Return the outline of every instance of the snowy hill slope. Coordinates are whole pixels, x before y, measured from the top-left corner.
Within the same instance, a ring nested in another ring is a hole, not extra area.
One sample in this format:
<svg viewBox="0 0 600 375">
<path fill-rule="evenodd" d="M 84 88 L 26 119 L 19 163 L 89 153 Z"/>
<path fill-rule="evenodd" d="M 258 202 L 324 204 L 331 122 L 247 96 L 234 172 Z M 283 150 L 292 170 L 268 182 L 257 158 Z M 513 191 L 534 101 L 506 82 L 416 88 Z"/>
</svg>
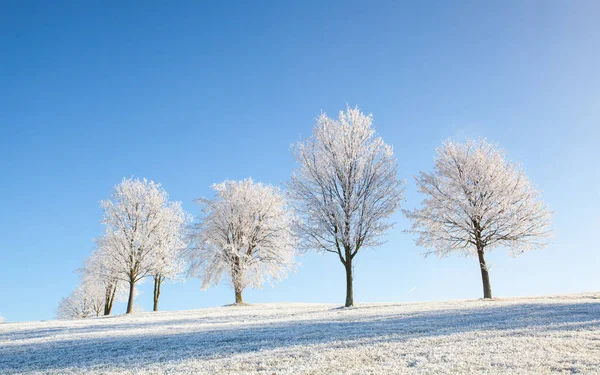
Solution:
<svg viewBox="0 0 600 375">
<path fill-rule="evenodd" d="M 600 294 L 556 297 L 417 303 L 362 304 L 355 308 L 345 309 L 319 304 L 270 304 L 241 307 L 225 307 L 175 312 L 144 313 L 133 316 L 118 316 L 78 321 L 60 321 L 0 324 L 0 374 L 38 373 L 49 374 L 135 374 L 139 373 L 160 374 L 396 374 L 600 374 Z"/>
</svg>

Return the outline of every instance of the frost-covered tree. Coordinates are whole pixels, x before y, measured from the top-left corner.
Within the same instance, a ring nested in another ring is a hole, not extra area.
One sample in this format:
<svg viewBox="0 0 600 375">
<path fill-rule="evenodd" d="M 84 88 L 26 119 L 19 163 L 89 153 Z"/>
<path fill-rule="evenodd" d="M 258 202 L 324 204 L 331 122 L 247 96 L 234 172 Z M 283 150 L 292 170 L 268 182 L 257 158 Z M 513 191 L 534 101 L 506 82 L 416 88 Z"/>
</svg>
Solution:
<svg viewBox="0 0 600 375">
<path fill-rule="evenodd" d="M 96 285 L 81 283 L 69 296 L 62 298 L 56 312 L 57 319 L 83 319 L 95 316 L 100 316 L 104 308 L 103 291 L 96 288 Z"/>
<path fill-rule="evenodd" d="M 81 284 L 81 288 L 84 298 L 86 298 L 88 302 L 91 314 L 97 317 L 103 314 L 105 309 L 105 302 L 106 290 L 103 284 L 99 283 L 95 278 L 87 277 L 82 278 Z"/>
<path fill-rule="evenodd" d="M 147 276 L 151 275 L 156 268 L 157 250 L 166 239 L 165 236 L 174 235 L 168 231 L 176 220 L 175 216 L 183 215 L 180 204 L 175 202 L 169 202 L 167 194 L 160 184 L 148 180 L 131 179 L 125 179 L 116 187 L 111 199 L 100 202 L 104 210 L 103 223 L 107 227 L 102 240 L 103 244 L 110 253 L 111 260 L 110 264 L 115 274 L 129 286 L 129 294 L 127 308 L 127 313 L 132 313 L 135 291 L 135 284 Z"/>
<path fill-rule="evenodd" d="M 111 250 L 109 246 L 109 241 L 105 241 L 105 237 L 101 237 L 96 240 L 97 248 L 86 261 L 81 273 L 82 280 L 86 283 L 96 285 L 99 289 L 103 291 L 104 305 L 103 315 L 110 315 L 114 301 L 118 297 L 122 297 L 124 293 L 124 282 L 120 279 L 115 267 L 110 263 L 114 260 L 111 257 Z"/>
<path fill-rule="evenodd" d="M 379 246 L 382 242 L 382 236 L 394 225 L 388 219 L 397 211 L 402 200 L 403 182 L 397 178 L 397 164 L 392 147 L 388 145 L 376 134 L 372 124 L 372 116 L 363 114 L 358 108 L 349 108 L 340 112 L 337 121 L 323 114 L 318 118 L 311 138 L 297 144 L 292 148 L 299 167 L 294 173 L 288 185 L 297 210 L 303 220 L 299 226 L 299 232 L 303 240 L 303 248 L 334 253 L 338 256 L 346 271 L 346 307 L 353 306 L 353 259 L 361 248 Z"/>
<path fill-rule="evenodd" d="M 154 281 L 153 304 L 153 311 L 158 311 L 158 305 L 162 283 L 166 280 L 177 280 L 186 268 L 183 259 L 184 252 L 186 248 L 186 239 L 185 229 L 189 221 L 188 217 L 181 208 L 178 202 L 171 205 L 168 209 L 172 210 L 171 214 L 167 215 L 168 220 L 165 224 L 161 226 L 161 231 L 156 242 L 153 255 L 153 266 L 150 273 Z"/>
<path fill-rule="evenodd" d="M 433 172 L 421 172 L 416 179 L 419 192 L 426 195 L 421 208 L 403 211 L 413 224 L 411 231 L 417 234 L 417 244 L 430 249 L 439 256 L 445 256 L 453 252 L 460 252 L 466 255 L 476 255 L 479 261 L 483 284 L 484 298 L 491 298 L 492 294 L 488 269 L 484 257 L 485 252 L 497 247 L 506 247 L 515 256 L 527 250 L 544 247 L 551 230 L 551 213 L 540 199 L 540 193 L 532 184 L 518 164 L 506 160 L 504 151 L 500 150 L 494 145 L 483 140 L 474 141 L 470 140 L 465 143 L 446 141 L 437 151 Z"/>
<path fill-rule="evenodd" d="M 199 199 L 198 203 L 202 206 L 203 219 L 195 228 L 192 236 L 193 242 L 187 253 L 190 275 L 200 277 L 204 288 L 216 285 L 226 276 L 234 287 L 236 304 L 243 304 L 242 292 L 247 287 L 260 287 L 265 280 L 272 282 L 284 278 L 295 265 L 295 251 L 296 241 L 293 231 L 294 215 L 281 192 L 277 188 L 259 183 L 254 183 L 250 178 L 242 181 L 227 181 L 212 186 L 217 195 L 212 199 Z"/>
<path fill-rule="evenodd" d="M 83 298 L 82 295 L 78 289 L 76 289 L 68 296 L 61 299 L 57 308 L 56 313 L 56 319 L 82 319 L 87 318 L 90 314 L 90 308 L 88 304 L 87 299 Z"/>
<path fill-rule="evenodd" d="M 71 294 L 61 300 L 57 309 L 57 319 L 81 319 L 93 316 L 99 316 L 106 312 L 106 303 L 107 285 L 104 278 L 104 274 L 99 273 L 98 257 L 95 251 L 91 257 L 87 259 L 83 268 L 79 269 L 80 282 L 77 288 L 71 292 Z"/>
</svg>

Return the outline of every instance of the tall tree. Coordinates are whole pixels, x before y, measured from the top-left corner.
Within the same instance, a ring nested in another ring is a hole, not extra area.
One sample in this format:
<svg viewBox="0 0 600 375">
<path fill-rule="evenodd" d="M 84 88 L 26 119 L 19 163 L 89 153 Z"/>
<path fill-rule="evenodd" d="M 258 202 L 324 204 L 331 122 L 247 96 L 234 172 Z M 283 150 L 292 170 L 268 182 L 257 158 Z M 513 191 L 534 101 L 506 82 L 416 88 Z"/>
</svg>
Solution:
<svg viewBox="0 0 600 375">
<path fill-rule="evenodd" d="M 242 181 L 227 181 L 212 186 L 217 196 L 213 199 L 199 199 L 198 203 L 202 205 L 203 219 L 196 227 L 193 236 L 193 244 L 187 252 L 189 263 L 189 273 L 193 276 L 201 277 L 203 288 L 219 284 L 225 275 L 231 281 L 235 294 L 235 304 L 243 304 L 242 292 L 247 287 L 260 287 L 265 280 L 272 282 L 284 278 L 295 265 L 295 249 L 296 241 L 293 231 L 294 214 L 288 206 L 285 198 L 277 188 L 259 183 L 254 183 L 250 178 Z"/>
<path fill-rule="evenodd" d="M 365 115 L 357 108 L 348 108 L 344 111 L 340 111 L 338 120 L 332 119 L 323 114 L 318 118 L 311 138 L 297 144 L 292 148 L 299 167 L 294 173 L 288 185 L 297 210 L 303 219 L 299 226 L 304 248 L 337 254 L 346 271 L 346 307 L 353 306 L 353 259 L 362 247 L 378 247 L 382 242 L 382 236 L 394 225 L 387 220 L 397 211 L 402 200 L 403 184 L 397 177 L 397 164 L 392 147 L 386 144 L 375 132 L 372 125 L 372 115 Z"/>
<path fill-rule="evenodd" d="M 421 208 L 405 211 L 406 216 L 413 221 L 412 232 L 417 234 L 417 244 L 433 250 L 439 256 L 445 256 L 453 252 L 478 256 L 483 285 L 484 298 L 492 298 L 492 294 L 488 268 L 485 261 L 485 252 L 500 246 L 509 249 L 514 257 L 530 249 L 541 248 L 546 245 L 545 239 L 551 232 L 551 213 L 540 199 L 540 192 L 534 187 L 518 164 L 506 160 L 504 151 L 497 149 L 496 146 L 484 140 L 474 141 L 470 140 L 465 143 L 447 141 L 438 149 L 433 172 L 421 172 L 416 179 L 419 192 L 426 195 Z"/>
<path fill-rule="evenodd" d="M 167 194 L 160 184 L 148 180 L 131 179 L 125 179 L 116 187 L 111 200 L 106 200 L 101 202 L 104 212 L 103 222 L 106 228 L 103 240 L 110 251 L 111 264 L 116 275 L 129 285 L 129 294 L 127 308 L 127 313 L 132 313 L 135 291 L 135 284 L 152 273 L 155 268 L 156 256 L 156 251 L 165 235 L 170 235 L 169 231 L 164 228 L 174 221 L 173 216 L 180 214 L 181 208 L 180 204 L 169 202 Z"/>
</svg>

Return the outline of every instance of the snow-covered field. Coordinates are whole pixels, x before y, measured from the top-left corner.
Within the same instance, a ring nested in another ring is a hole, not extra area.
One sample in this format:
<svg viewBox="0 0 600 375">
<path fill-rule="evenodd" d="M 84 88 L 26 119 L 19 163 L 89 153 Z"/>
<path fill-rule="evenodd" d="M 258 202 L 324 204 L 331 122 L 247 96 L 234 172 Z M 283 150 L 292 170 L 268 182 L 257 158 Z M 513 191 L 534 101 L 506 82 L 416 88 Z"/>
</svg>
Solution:
<svg viewBox="0 0 600 375">
<path fill-rule="evenodd" d="M 320 304 L 269 304 L 239 307 L 225 307 L 176 312 L 144 313 L 133 316 L 118 316 L 78 321 L 59 321 L 0 324 L 0 374 L 38 373 L 49 374 L 139 374 L 396 374 L 600 374 L 600 294 L 515 299 L 406 303 L 361 304 L 351 310 Z"/>
</svg>

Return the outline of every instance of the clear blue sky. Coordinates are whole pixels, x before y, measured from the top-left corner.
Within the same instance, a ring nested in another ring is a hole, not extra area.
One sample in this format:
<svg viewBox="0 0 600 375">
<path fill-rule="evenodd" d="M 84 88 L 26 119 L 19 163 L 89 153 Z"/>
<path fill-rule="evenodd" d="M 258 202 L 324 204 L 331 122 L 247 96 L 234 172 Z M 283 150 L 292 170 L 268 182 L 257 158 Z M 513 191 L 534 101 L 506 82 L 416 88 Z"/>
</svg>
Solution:
<svg viewBox="0 0 600 375">
<path fill-rule="evenodd" d="M 378 134 L 395 147 L 401 177 L 408 180 L 405 207 L 413 207 L 420 202 L 412 176 L 433 166 L 434 149 L 447 137 L 487 137 L 507 150 L 511 158 L 521 162 L 555 213 L 555 233 L 553 246 L 512 259 L 501 248 L 490 254 L 492 288 L 496 297 L 592 291 L 600 289 L 600 247 L 598 243 L 600 200 L 600 3 L 596 1 L 531 1 L 481 2 L 297 2 L 161 3 L 5 1 L 0 5 L 0 208 L 0 313 L 9 321 L 52 319 L 57 302 L 78 284 L 75 271 L 93 249 L 92 239 L 102 233 L 100 202 L 124 176 L 145 177 L 162 183 L 172 199 L 182 201 L 185 209 L 195 215 L 200 211 L 191 200 L 209 195 L 211 183 L 248 177 L 275 185 L 287 180 L 294 166 L 289 144 L 309 135 L 320 110 L 334 115 L 347 104 L 373 113 Z M 476 260 L 457 256 L 443 259 L 422 256 L 410 235 L 402 232 L 409 225 L 399 212 L 387 243 L 376 250 L 362 249 L 357 258 L 355 296 L 357 302 L 479 298 L 483 292 Z M 247 291 L 245 298 L 250 303 L 285 301 L 344 303 L 344 269 L 334 255 L 310 254 L 299 259 L 302 264 L 297 274 L 273 287 Z M 233 292 L 225 285 L 203 293 L 198 280 L 165 286 L 161 298 L 162 310 L 188 309 L 226 304 L 233 301 Z M 136 301 L 147 310 L 151 309 L 152 292 L 147 282 Z M 123 313 L 123 303 L 114 312 Z"/>
</svg>

